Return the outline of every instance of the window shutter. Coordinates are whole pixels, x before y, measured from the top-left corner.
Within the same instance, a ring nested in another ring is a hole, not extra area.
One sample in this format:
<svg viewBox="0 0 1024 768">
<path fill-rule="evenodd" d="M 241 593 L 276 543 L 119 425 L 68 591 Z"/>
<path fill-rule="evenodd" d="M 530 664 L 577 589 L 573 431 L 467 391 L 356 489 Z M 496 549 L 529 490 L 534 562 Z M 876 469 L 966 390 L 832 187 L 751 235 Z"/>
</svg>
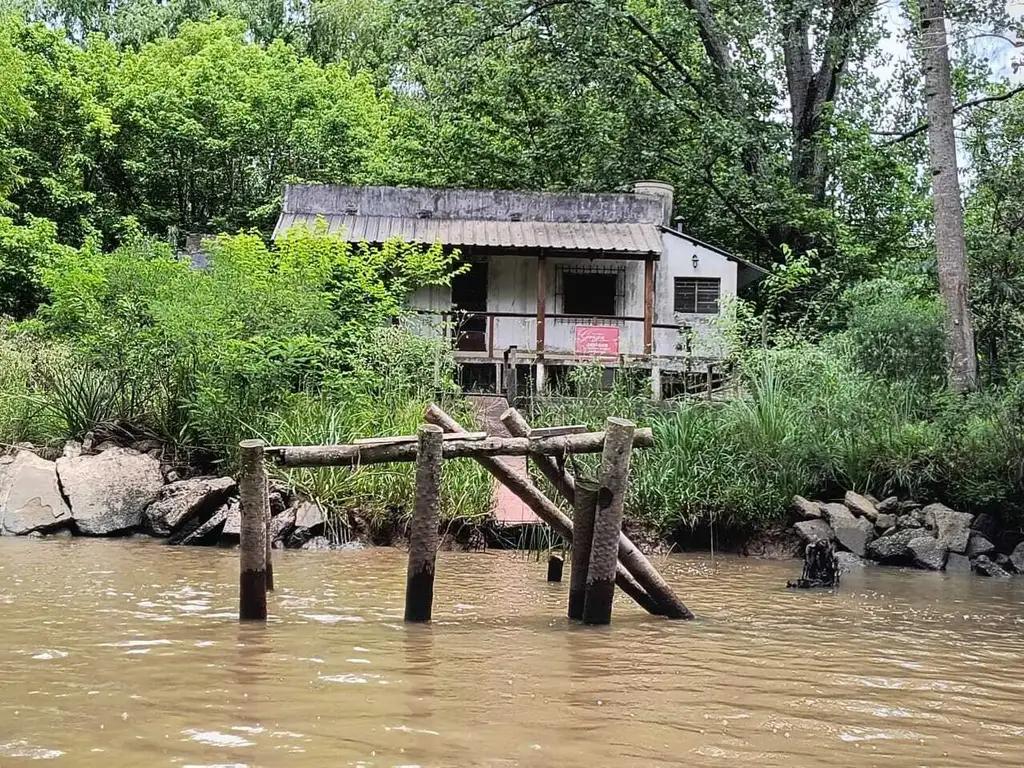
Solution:
<svg viewBox="0 0 1024 768">
<path fill-rule="evenodd" d="M 717 314 L 719 310 L 719 303 L 721 287 L 721 282 L 719 278 L 685 278 L 677 277 L 674 281 L 674 311 L 679 313 L 698 314 Z"/>
</svg>

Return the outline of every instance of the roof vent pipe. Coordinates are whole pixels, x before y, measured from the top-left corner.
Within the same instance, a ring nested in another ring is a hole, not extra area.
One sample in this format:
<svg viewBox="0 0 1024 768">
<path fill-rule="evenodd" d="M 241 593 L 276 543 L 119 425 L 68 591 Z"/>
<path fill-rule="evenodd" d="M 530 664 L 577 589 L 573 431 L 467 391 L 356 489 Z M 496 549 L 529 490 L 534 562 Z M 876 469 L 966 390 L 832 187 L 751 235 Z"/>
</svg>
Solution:
<svg viewBox="0 0 1024 768">
<path fill-rule="evenodd" d="M 634 194 L 657 198 L 662 202 L 662 216 L 661 221 L 657 223 L 667 227 L 671 227 L 672 219 L 674 192 L 674 187 L 669 183 L 658 181 L 637 181 L 633 187 Z"/>
</svg>

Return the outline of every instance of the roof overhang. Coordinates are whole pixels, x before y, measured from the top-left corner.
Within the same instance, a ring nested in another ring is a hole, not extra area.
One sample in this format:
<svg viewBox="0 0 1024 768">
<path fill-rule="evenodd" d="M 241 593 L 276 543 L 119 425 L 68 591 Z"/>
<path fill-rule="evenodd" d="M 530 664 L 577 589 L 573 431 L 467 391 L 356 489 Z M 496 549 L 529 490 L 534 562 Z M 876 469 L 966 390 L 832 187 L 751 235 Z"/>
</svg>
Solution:
<svg viewBox="0 0 1024 768">
<path fill-rule="evenodd" d="M 757 282 L 769 275 L 771 271 L 713 245 L 700 240 L 671 227 L 664 226 L 660 228 L 662 232 L 679 238 L 718 254 L 738 265 L 738 288 L 742 288 L 752 283 Z"/>
<path fill-rule="evenodd" d="M 447 247 L 468 250 L 503 252 L 512 255 L 538 255 L 542 252 L 551 253 L 579 254 L 590 258 L 659 259 L 662 251 L 661 237 L 657 225 L 650 223 L 507 221 L 475 219 L 441 219 L 410 217 L 282 213 L 274 230 L 275 239 L 296 225 L 313 229 L 321 219 L 329 233 L 340 235 L 349 242 L 379 244 L 393 238 L 428 245 L 439 243 Z"/>
</svg>

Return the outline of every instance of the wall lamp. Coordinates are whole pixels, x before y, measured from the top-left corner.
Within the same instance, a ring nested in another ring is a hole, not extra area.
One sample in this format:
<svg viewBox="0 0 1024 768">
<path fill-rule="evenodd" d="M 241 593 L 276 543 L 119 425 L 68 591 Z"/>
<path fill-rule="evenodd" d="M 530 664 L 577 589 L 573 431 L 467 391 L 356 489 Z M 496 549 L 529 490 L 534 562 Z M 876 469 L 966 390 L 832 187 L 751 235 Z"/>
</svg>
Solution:
<svg viewBox="0 0 1024 768">
<path fill-rule="evenodd" d="M 692 264 L 694 269 L 697 269 L 699 264 L 699 257 L 698 255 L 695 251 L 692 257 Z"/>
</svg>

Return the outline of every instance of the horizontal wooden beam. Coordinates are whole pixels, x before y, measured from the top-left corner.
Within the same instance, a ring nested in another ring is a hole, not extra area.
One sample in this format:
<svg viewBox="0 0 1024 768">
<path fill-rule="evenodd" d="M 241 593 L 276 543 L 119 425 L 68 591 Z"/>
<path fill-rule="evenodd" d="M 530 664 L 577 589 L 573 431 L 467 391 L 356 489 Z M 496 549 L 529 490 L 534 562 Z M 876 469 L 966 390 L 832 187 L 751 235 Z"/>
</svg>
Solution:
<svg viewBox="0 0 1024 768">
<path fill-rule="evenodd" d="M 352 444 L 362 447 L 371 446 L 398 445 L 408 443 L 418 443 L 418 436 L 389 436 L 385 437 L 362 438 L 354 440 Z M 488 436 L 486 432 L 471 432 L 473 433 L 453 434 L 442 434 L 442 440 L 445 441 L 455 439 L 464 439 L 468 441 L 477 441 L 486 439 Z"/>
<path fill-rule="evenodd" d="M 464 440 L 454 437 L 443 442 L 442 453 L 444 459 L 535 455 L 558 456 L 583 453 L 597 453 L 603 450 L 605 435 L 604 431 L 545 437 L 492 437 Z M 267 448 L 265 453 L 279 464 L 288 467 L 345 466 L 416 460 L 417 442 L 403 442 L 398 443 L 357 445 L 353 444 L 313 446 L 282 446 Z M 648 448 L 654 445 L 653 433 L 649 428 L 635 430 L 633 448 Z"/>
<path fill-rule="evenodd" d="M 544 427 L 530 429 L 528 434 L 522 436 L 534 438 L 560 436 L 586 433 L 587 429 L 586 425 L 572 425 L 568 426 Z M 503 421 L 504 416 L 500 417 Z"/>
</svg>

